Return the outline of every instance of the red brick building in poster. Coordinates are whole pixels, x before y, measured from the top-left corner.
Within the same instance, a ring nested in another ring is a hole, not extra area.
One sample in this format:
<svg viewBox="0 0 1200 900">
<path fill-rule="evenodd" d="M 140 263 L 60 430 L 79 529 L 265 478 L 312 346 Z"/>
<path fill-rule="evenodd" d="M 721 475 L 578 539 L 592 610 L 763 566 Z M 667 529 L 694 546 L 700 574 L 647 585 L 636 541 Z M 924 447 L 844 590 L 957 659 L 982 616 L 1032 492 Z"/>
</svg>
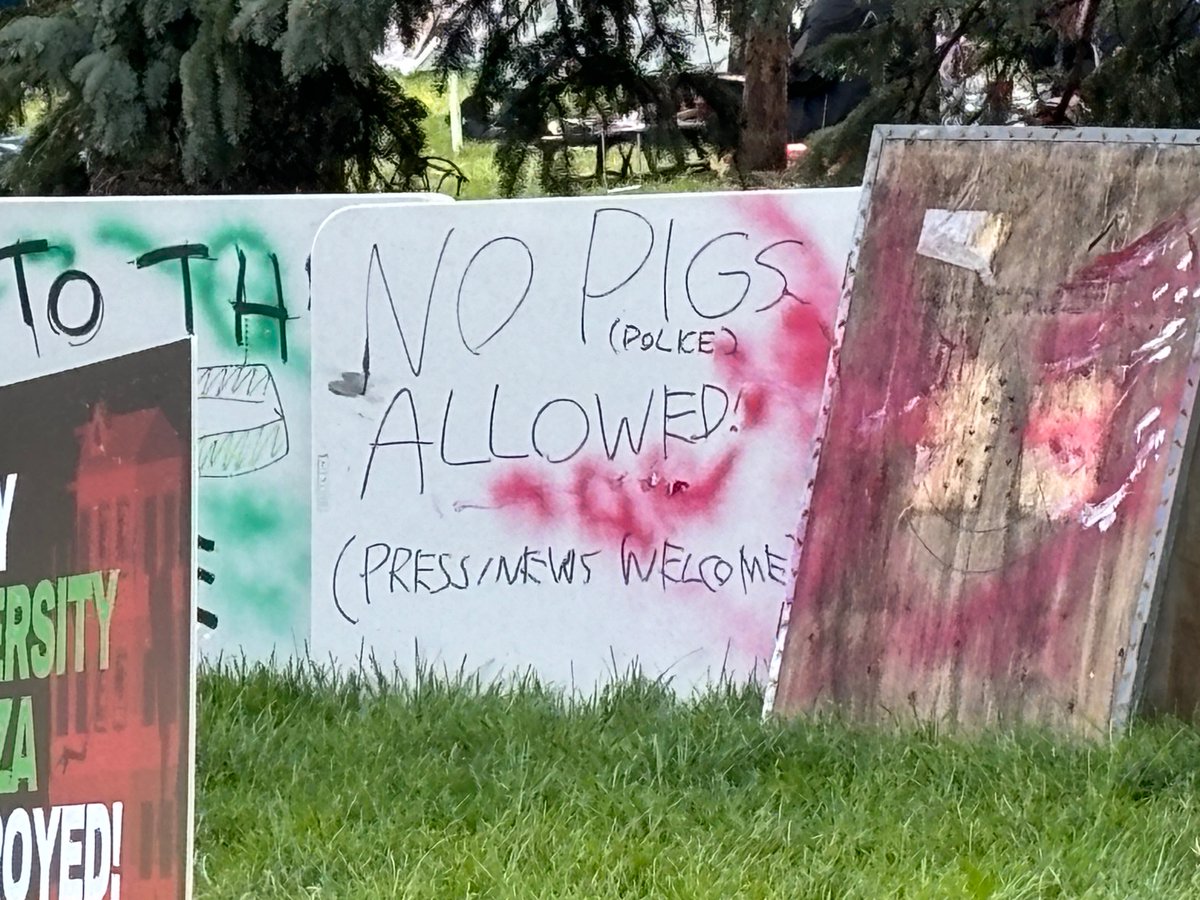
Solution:
<svg viewBox="0 0 1200 900">
<path fill-rule="evenodd" d="M 51 694 L 52 733 L 48 796 L 52 804 L 123 801 L 124 808 L 119 860 L 123 897 L 151 900 L 182 898 L 186 879 L 181 864 L 186 852 L 187 807 L 180 776 L 187 759 L 188 635 L 191 627 L 188 585 L 191 530 L 183 490 L 190 490 L 187 446 L 158 408 L 113 415 L 97 404 L 88 423 L 76 431 L 81 450 L 74 484 L 76 531 L 71 569 L 74 573 L 118 569 L 119 579 L 109 638 L 109 669 L 98 672 L 98 629 L 86 628 L 86 667 L 80 674 L 72 670 L 53 679 Z"/>
</svg>

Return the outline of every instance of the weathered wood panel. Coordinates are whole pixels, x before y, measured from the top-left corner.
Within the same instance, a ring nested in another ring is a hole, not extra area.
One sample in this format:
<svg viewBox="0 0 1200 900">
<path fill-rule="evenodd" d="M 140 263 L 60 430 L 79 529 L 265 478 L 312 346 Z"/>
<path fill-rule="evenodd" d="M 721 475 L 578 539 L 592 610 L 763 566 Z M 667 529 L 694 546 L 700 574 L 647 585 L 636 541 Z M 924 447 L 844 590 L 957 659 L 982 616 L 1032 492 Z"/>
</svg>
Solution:
<svg viewBox="0 0 1200 900">
<path fill-rule="evenodd" d="M 1153 637 L 1148 654 L 1143 710 L 1149 714 L 1166 714 L 1195 718 L 1200 712 L 1200 456 L 1193 451 L 1190 464 L 1184 474 L 1181 500 L 1172 547 L 1168 556 L 1164 591 L 1158 602 L 1158 613 L 1153 623 Z"/>
<path fill-rule="evenodd" d="M 1088 730 L 1121 723 L 1138 683 L 1142 631 L 1160 582 L 1179 465 L 1187 439 L 1200 308 L 1200 259 L 1194 237 L 1200 218 L 1200 147 L 1132 140 L 1104 141 L 1088 133 L 1037 140 L 982 140 L 908 131 L 902 139 L 877 136 L 868 206 L 831 368 L 820 461 L 808 505 L 793 597 L 780 638 L 781 659 L 772 707 L 783 714 L 834 707 L 858 719 L 950 720 L 969 725 L 1031 721 Z"/>
</svg>

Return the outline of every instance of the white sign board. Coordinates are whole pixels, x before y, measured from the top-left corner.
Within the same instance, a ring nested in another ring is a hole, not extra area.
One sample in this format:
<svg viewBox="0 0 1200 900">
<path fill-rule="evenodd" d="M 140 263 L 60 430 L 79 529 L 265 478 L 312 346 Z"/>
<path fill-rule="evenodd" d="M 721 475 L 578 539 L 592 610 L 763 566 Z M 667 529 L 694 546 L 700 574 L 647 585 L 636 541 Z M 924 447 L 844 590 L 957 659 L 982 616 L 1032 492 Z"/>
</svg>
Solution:
<svg viewBox="0 0 1200 900">
<path fill-rule="evenodd" d="M 224 197 L 146 197 L 111 199 L 7 199 L 0 201 L 0 383 L 8 383 L 145 349 L 194 333 L 197 338 L 196 426 L 201 580 L 197 597 L 208 627 L 201 627 L 199 647 L 206 656 L 226 651 L 256 659 L 302 653 L 309 625 L 309 436 L 310 306 L 308 257 L 317 228 L 331 212 L 350 204 L 397 200 L 434 202 L 450 200 L 437 194 Z"/>
<path fill-rule="evenodd" d="M 648 675 L 670 674 L 678 687 L 765 669 L 792 559 L 798 503 L 813 470 L 813 434 L 859 189 L 508 201 L 403 210 L 379 206 L 338 212 L 320 229 L 313 250 L 314 325 L 313 398 L 314 449 L 313 654 L 352 667 L 369 657 L 411 673 L 416 659 L 498 675 L 533 668 L 544 680 L 584 686 L 636 663 Z"/>
</svg>

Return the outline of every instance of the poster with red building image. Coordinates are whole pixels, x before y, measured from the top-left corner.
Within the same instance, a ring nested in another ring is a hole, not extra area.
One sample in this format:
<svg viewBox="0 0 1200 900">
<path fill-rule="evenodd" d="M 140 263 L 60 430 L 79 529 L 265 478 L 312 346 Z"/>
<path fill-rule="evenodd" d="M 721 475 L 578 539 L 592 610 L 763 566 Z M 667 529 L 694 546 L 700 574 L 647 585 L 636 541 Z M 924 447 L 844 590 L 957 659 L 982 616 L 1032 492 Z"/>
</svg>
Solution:
<svg viewBox="0 0 1200 900">
<path fill-rule="evenodd" d="M 0 388 L 0 898 L 171 900 L 190 896 L 194 710 L 195 543 L 192 436 L 193 361 L 191 340 L 183 341 Z"/>
</svg>

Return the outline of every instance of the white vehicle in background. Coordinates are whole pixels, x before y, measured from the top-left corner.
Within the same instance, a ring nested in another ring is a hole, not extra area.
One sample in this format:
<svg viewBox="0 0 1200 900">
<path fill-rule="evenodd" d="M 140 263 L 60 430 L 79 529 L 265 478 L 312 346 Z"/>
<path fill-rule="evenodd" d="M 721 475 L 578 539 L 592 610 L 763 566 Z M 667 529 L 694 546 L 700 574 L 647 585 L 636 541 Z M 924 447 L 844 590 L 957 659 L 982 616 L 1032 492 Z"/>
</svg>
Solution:
<svg viewBox="0 0 1200 900">
<path fill-rule="evenodd" d="M 25 135 L 15 134 L 0 135 L 0 196 L 7 195 L 9 191 L 5 184 L 4 170 L 8 163 L 19 154 L 25 143 L 26 139 Z"/>
<path fill-rule="evenodd" d="M 26 138 L 24 135 L 12 134 L 0 136 L 0 161 L 3 161 L 19 153 L 25 142 Z"/>
</svg>

